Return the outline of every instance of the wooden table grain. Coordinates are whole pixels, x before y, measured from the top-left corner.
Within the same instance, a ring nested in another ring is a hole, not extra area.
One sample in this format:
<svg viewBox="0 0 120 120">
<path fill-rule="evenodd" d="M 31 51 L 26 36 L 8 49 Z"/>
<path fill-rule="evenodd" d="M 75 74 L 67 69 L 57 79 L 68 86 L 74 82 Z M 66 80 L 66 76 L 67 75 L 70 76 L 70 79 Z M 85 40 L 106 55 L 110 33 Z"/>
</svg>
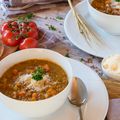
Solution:
<svg viewBox="0 0 120 120">
<path fill-rule="evenodd" d="M 117 81 L 110 79 L 104 80 L 106 79 L 103 80 L 105 84 L 108 91 L 109 97 L 110 99 L 119 98 L 120 98 L 120 82 L 118 81 Z"/>
</svg>

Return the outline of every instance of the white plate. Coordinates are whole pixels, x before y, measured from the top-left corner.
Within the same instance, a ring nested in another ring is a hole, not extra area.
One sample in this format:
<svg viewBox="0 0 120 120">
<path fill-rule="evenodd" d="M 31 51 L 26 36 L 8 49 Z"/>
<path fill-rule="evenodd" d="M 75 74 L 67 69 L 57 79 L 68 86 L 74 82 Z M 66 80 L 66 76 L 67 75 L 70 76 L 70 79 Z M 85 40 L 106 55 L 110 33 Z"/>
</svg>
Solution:
<svg viewBox="0 0 120 120">
<path fill-rule="evenodd" d="M 65 19 L 64 26 L 65 32 L 71 42 L 80 49 L 81 49 L 86 52 L 99 57 L 104 57 L 108 56 L 112 54 L 119 53 L 120 55 L 120 36 L 113 36 L 107 33 L 97 26 L 91 17 L 90 18 L 89 12 L 87 7 L 87 3 L 85 0 L 81 2 L 76 6 L 76 8 L 77 10 L 79 14 L 80 14 L 85 17 L 85 18 L 89 25 L 91 25 L 96 33 L 98 33 L 98 35 L 102 36 L 104 44 L 105 44 L 105 47 L 103 48 L 95 46 L 94 47 L 94 48 L 89 47 L 81 33 L 80 33 L 74 17 L 73 16 L 71 11 L 68 13 Z"/>
<path fill-rule="evenodd" d="M 70 59 L 69 60 L 72 66 L 74 72 L 74 76 L 80 77 L 82 79 L 86 86 L 88 90 L 89 98 L 88 102 L 86 106 L 85 115 L 85 120 L 104 120 L 105 117 L 108 109 L 108 94 L 104 85 L 104 84 L 97 74 L 89 68 L 83 64 L 74 60 Z M 41 118 L 37 119 L 37 120 L 78 120 L 78 116 L 79 116 L 77 107 L 76 107 L 72 105 L 67 101 L 66 102 L 62 108 L 61 108 L 55 113 L 43 119 L 44 118 L 40 119 Z M 7 108 L 2 104 L 0 102 L 0 119 L 3 120 L 29 120 L 24 118 L 23 118 L 16 113 L 12 111 Z M 32 120 L 36 120 L 36 119 L 29 119 Z M 53 106 L 54 108 L 54 105 Z"/>
</svg>

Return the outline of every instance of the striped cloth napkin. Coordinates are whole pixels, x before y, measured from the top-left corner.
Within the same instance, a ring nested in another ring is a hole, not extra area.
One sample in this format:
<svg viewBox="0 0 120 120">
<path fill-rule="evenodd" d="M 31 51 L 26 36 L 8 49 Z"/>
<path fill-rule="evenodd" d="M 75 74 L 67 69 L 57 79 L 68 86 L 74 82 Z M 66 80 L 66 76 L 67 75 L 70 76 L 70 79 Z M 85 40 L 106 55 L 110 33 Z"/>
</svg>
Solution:
<svg viewBox="0 0 120 120">
<path fill-rule="evenodd" d="M 8 16 L 16 15 L 19 14 L 23 14 L 31 12 L 36 12 L 42 10 L 49 9 L 57 7 L 57 5 L 59 5 L 63 6 L 67 4 L 67 0 L 39 0 L 39 2 L 32 3 L 34 2 L 31 0 L 29 1 L 32 1 L 28 3 L 30 4 L 23 4 L 18 2 L 20 1 L 16 0 L 15 1 L 17 2 L 11 3 L 12 5 L 11 6 L 9 5 L 7 8 L 7 12 Z"/>
<path fill-rule="evenodd" d="M 33 4 L 38 3 L 42 5 L 54 3 L 63 2 L 68 0 L 3 0 L 3 2 L 9 6 L 20 6 L 28 4 Z"/>
</svg>

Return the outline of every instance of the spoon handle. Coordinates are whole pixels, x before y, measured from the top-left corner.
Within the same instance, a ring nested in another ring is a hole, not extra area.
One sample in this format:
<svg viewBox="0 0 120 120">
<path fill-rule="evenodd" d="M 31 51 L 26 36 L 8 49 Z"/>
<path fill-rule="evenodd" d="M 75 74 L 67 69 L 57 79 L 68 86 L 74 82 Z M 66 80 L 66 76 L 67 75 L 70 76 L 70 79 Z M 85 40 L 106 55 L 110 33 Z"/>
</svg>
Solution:
<svg viewBox="0 0 120 120">
<path fill-rule="evenodd" d="M 79 111 L 80 120 L 83 120 L 83 116 L 81 107 L 80 106 Z"/>
</svg>

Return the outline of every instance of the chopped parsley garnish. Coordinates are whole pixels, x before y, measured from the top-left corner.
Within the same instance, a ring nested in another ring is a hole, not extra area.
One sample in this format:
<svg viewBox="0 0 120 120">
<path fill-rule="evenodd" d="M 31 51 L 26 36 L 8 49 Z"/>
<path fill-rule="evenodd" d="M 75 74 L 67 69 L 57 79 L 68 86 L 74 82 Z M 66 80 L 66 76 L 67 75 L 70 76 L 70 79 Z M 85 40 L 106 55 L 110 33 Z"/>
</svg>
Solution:
<svg viewBox="0 0 120 120">
<path fill-rule="evenodd" d="M 25 18 L 28 19 L 32 19 L 34 17 L 33 13 L 29 13 L 27 14 L 26 14 Z"/>
<path fill-rule="evenodd" d="M 27 38 L 29 36 L 26 34 L 22 34 L 23 39 L 24 38 Z"/>
<path fill-rule="evenodd" d="M 120 0 L 115 0 L 116 2 L 120 2 Z"/>
<path fill-rule="evenodd" d="M 70 57 L 69 53 L 66 53 L 65 56 L 66 57 L 70 58 Z"/>
<path fill-rule="evenodd" d="M 41 67 L 37 67 L 36 69 L 32 74 L 32 79 L 36 80 L 37 81 L 44 79 L 43 78 L 43 76 L 45 73 L 44 69 Z"/>
<path fill-rule="evenodd" d="M 15 37 L 17 41 L 20 37 L 20 35 L 17 35 Z"/>
<path fill-rule="evenodd" d="M 24 22 L 22 21 L 27 22 L 30 20 L 34 17 L 33 13 L 29 13 L 25 15 L 23 15 L 18 17 L 18 21 L 20 22 Z"/>
<path fill-rule="evenodd" d="M 59 20 L 63 20 L 63 17 L 59 16 L 57 16 L 56 19 Z"/>
<path fill-rule="evenodd" d="M 83 62 L 85 60 L 82 58 L 80 58 L 80 62 Z"/>
<path fill-rule="evenodd" d="M 54 27 L 56 26 L 46 24 L 47 27 L 48 25 L 49 30 L 55 31 L 58 30 Z"/>
</svg>

